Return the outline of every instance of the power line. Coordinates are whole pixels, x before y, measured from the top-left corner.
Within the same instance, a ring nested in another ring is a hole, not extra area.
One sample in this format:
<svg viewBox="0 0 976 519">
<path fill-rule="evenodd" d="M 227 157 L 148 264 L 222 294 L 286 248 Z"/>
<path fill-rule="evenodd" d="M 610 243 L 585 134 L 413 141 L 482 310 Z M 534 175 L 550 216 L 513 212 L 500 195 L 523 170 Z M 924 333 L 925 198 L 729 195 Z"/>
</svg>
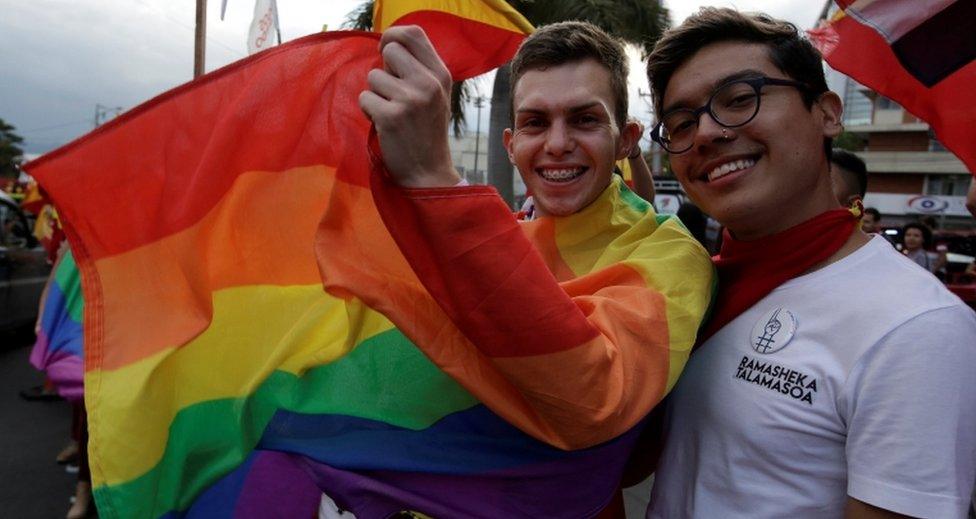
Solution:
<svg viewBox="0 0 976 519">
<path fill-rule="evenodd" d="M 82 120 L 77 120 L 48 126 L 24 130 L 22 131 L 26 134 L 33 132 L 39 132 L 62 128 L 74 125 L 85 123 L 89 123 L 90 121 L 86 119 Z"/>
<path fill-rule="evenodd" d="M 192 32 L 195 32 L 195 28 L 182 22 L 172 17 L 168 14 L 152 5 L 147 3 L 143 0 L 135 0 L 139 3 L 161 15 L 171 22 L 176 24 Z M 205 38 L 208 42 L 216 44 L 222 47 L 240 57 L 246 57 L 246 55 L 242 53 L 237 49 L 235 49 L 212 37 L 208 36 Z"/>
</svg>

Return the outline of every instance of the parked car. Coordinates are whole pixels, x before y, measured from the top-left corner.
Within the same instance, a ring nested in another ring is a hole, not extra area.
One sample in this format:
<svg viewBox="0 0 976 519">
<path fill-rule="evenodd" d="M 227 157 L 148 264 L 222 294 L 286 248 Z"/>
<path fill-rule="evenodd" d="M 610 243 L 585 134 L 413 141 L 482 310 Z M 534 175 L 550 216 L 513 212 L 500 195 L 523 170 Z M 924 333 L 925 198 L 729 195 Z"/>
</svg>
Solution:
<svg viewBox="0 0 976 519">
<path fill-rule="evenodd" d="M 31 327 L 36 320 L 40 298 L 51 269 L 46 253 L 31 232 L 32 222 L 20 208 L 14 199 L 4 192 L 0 190 L 0 332 Z"/>
</svg>

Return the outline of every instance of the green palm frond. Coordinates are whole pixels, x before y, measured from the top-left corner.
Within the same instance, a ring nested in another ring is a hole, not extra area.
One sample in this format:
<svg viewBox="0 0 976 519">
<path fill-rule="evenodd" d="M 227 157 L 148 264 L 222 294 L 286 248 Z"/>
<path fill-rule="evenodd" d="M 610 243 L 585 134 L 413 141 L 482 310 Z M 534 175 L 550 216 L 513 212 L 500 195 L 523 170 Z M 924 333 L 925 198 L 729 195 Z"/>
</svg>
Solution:
<svg viewBox="0 0 976 519">
<path fill-rule="evenodd" d="M 341 28 L 350 29 L 368 31 L 372 30 L 372 20 L 374 1 L 370 0 L 362 3 L 346 15 L 346 20 L 342 23 Z"/>
<path fill-rule="evenodd" d="M 659 37 L 670 25 L 669 11 L 657 0 L 508 0 L 508 3 L 521 13 L 532 23 L 537 26 L 568 20 L 581 20 L 591 22 L 628 43 L 635 45 L 646 55 L 652 50 L 654 44 Z"/>
</svg>

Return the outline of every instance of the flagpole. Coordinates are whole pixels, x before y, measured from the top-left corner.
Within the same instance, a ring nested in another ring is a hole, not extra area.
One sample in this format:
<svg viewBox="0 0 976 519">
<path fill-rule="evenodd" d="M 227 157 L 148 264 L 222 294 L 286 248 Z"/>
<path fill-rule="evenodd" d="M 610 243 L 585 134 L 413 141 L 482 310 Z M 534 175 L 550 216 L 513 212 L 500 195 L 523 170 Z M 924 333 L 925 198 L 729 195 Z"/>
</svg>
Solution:
<svg viewBox="0 0 976 519">
<path fill-rule="evenodd" d="M 194 78 L 201 76 L 204 72 L 205 64 L 206 13 L 206 0 L 196 0 L 196 16 L 195 39 L 194 66 Z"/>
</svg>

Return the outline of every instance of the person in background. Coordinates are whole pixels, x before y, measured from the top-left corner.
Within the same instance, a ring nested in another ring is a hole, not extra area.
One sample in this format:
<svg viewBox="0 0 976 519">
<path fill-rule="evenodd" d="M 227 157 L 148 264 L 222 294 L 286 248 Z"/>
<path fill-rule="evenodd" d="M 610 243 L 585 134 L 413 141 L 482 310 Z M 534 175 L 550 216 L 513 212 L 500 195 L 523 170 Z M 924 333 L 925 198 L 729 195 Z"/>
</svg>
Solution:
<svg viewBox="0 0 976 519">
<path fill-rule="evenodd" d="M 969 189 L 967 195 L 965 205 L 970 214 L 976 217 L 976 178 L 971 180 Z"/>
<path fill-rule="evenodd" d="M 679 207 L 676 213 L 677 216 L 682 222 L 695 239 L 699 241 L 706 250 L 710 250 L 706 235 L 707 230 L 708 218 L 694 203 L 688 202 L 683 202 Z"/>
<path fill-rule="evenodd" d="M 885 233 L 881 225 L 882 217 L 881 213 L 875 207 L 868 207 L 863 210 L 863 213 L 861 219 L 861 230 L 867 234 L 880 236 L 893 245 L 894 245 L 892 237 Z"/>
<path fill-rule="evenodd" d="M 928 251 L 932 246 L 933 237 L 930 228 L 920 223 L 908 223 L 902 229 L 903 248 L 902 253 L 907 257 L 930 272 L 937 273 L 943 270 L 947 262 L 947 249 L 943 245 L 935 252 Z"/>
<path fill-rule="evenodd" d="M 976 260 L 967 266 L 963 274 L 965 280 L 972 282 L 976 282 Z"/>
<path fill-rule="evenodd" d="M 863 160 L 853 153 L 839 148 L 834 148 L 831 153 L 830 170 L 834 193 L 839 204 L 844 207 L 850 207 L 858 200 L 863 200 L 867 187 L 867 173 L 866 166 Z"/>
<path fill-rule="evenodd" d="M 882 215 L 876 208 L 868 207 L 864 209 L 861 221 L 861 227 L 862 231 L 868 234 L 883 234 L 883 230 L 881 226 Z"/>
</svg>

